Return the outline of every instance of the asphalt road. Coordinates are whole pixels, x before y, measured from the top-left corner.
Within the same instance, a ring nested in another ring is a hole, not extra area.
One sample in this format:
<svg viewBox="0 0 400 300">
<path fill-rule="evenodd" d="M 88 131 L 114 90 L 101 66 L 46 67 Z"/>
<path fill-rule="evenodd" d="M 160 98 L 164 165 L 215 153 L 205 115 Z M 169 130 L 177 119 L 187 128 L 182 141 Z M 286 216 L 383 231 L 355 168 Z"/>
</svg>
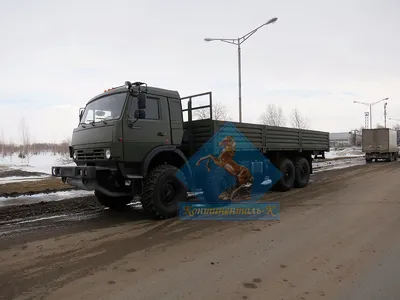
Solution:
<svg viewBox="0 0 400 300">
<path fill-rule="evenodd" d="M 123 214 L 106 211 L 96 206 L 82 204 L 82 211 L 68 211 L 68 203 L 53 216 L 48 206 L 43 212 L 44 219 L 25 223 L 11 217 L 0 225 L 0 299 L 216 299 L 322 299 L 383 300 L 400 299 L 399 268 L 400 240 L 397 235 L 400 224 L 400 200 L 398 196 L 400 172 L 400 162 L 377 163 L 318 173 L 307 188 L 286 193 L 269 193 L 265 201 L 281 201 L 283 209 L 280 222 L 253 221 L 249 222 L 190 221 L 171 220 L 154 222 L 133 208 Z"/>
</svg>

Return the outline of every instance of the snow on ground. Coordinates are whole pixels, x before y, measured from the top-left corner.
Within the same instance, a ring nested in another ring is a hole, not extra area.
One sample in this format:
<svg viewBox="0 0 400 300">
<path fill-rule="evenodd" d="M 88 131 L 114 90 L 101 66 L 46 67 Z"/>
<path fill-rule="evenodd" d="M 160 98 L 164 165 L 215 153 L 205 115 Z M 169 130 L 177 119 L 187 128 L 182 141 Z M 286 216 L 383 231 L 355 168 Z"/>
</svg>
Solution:
<svg viewBox="0 0 400 300">
<path fill-rule="evenodd" d="M 331 148 L 330 151 L 325 153 L 325 156 L 327 159 L 338 158 L 349 156 L 364 156 L 364 153 L 363 153 L 361 148 L 359 147 L 350 147 L 346 148 L 343 148 L 335 150 L 334 148 Z"/>
<path fill-rule="evenodd" d="M 51 152 L 46 152 L 44 153 L 40 153 L 36 155 L 30 155 L 29 158 L 22 159 L 18 157 L 18 153 L 15 153 L 11 156 L 0 157 L 0 167 L 13 169 L 17 169 L 29 172 L 36 172 L 43 173 L 51 175 L 51 167 L 56 165 L 73 166 L 77 165 L 70 159 L 68 155 L 55 154 L 55 155 Z"/>
<path fill-rule="evenodd" d="M 44 173 L 44 175 L 26 176 L 12 176 L 0 178 L 0 184 L 15 182 L 39 180 L 51 176 L 51 167 L 56 165 L 75 166 L 75 163 L 66 156 L 49 152 L 31 156 L 27 159 L 20 159 L 16 153 L 12 156 L 0 157 L 0 171 L 19 170 L 29 172 Z M 327 160 L 318 161 L 313 163 L 313 168 L 318 172 L 327 170 L 345 168 L 357 165 L 365 164 L 361 148 L 345 148 L 336 150 L 332 149 L 326 153 Z M 71 191 L 56 192 L 48 194 L 39 194 L 24 196 L 5 198 L 0 197 L 0 206 L 17 205 L 21 204 L 34 203 L 45 201 L 58 201 L 66 199 L 93 195 L 95 193 L 88 191 L 80 191 L 75 190 Z M 268 179 L 262 184 L 269 184 Z"/>
<path fill-rule="evenodd" d="M 56 192 L 47 194 L 43 193 L 38 194 L 14 197 L 10 197 L 6 198 L 4 197 L 0 197 L 0 207 L 12 205 L 19 205 L 36 203 L 44 201 L 44 202 L 53 201 L 59 201 L 67 199 L 89 196 L 91 196 L 95 193 L 90 191 L 76 190 L 68 191 Z"/>
<path fill-rule="evenodd" d="M 314 172 L 318 172 L 336 169 L 348 168 L 349 167 L 366 164 L 365 163 L 365 159 L 362 157 L 358 157 L 354 158 L 346 158 L 334 160 L 328 160 L 330 159 L 323 161 L 313 162 L 313 168 Z"/>
<path fill-rule="evenodd" d="M 29 181 L 36 181 L 44 179 L 49 177 L 49 175 L 44 175 L 42 176 L 26 176 L 28 177 L 20 176 L 13 176 L 2 178 L 0 178 L 0 185 L 3 184 L 18 182 Z"/>
<path fill-rule="evenodd" d="M 54 154 L 51 151 L 46 153 L 41 153 L 37 155 L 32 155 L 28 158 L 22 159 L 18 157 L 18 153 L 16 153 L 11 156 L 0 157 L 0 167 L 12 169 L 18 169 L 23 171 L 32 172 L 37 172 L 46 174 L 51 175 L 51 167 L 58 165 L 71 166 L 75 166 L 75 163 L 70 159 L 68 155 Z M 350 147 L 349 148 L 337 149 L 338 150 L 331 149 L 330 152 L 326 152 L 326 157 L 327 159 L 347 157 L 350 156 L 362 156 L 364 155 L 360 149 L 362 148 Z M 8 177 L 10 181 L 11 180 L 17 181 L 19 178 L 14 178 L 12 179 Z M 23 177 L 29 180 L 31 180 L 27 177 Z"/>
</svg>

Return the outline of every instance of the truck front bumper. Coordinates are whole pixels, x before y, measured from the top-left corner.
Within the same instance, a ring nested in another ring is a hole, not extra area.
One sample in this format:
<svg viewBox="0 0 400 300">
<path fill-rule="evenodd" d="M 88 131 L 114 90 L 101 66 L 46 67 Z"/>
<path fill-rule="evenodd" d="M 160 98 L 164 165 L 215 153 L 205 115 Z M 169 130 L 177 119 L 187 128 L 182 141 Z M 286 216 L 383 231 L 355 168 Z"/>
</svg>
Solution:
<svg viewBox="0 0 400 300">
<path fill-rule="evenodd" d="M 109 168 L 96 166 L 83 166 L 61 167 L 56 166 L 52 168 L 52 176 L 55 177 L 61 178 L 63 182 L 75 187 L 81 190 L 94 191 L 98 191 L 102 193 L 111 197 L 119 197 L 128 196 L 132 193 L 110 191 L 102 186 L 98 183 L 97 173 L 101 171 L 115 171 Z"/>
<path fill-rule="evenodd" d="M 84 179 L 96 179 L 96 173 L 99 171 L 109 170 L 109 169 L 101 167 L 93 166 L 80 166 L 64 167 L 60 167 L 54 166 L 56 167 L 52 167 L 52 176 L 55 177 L 67 178 Z"/>
</svg>

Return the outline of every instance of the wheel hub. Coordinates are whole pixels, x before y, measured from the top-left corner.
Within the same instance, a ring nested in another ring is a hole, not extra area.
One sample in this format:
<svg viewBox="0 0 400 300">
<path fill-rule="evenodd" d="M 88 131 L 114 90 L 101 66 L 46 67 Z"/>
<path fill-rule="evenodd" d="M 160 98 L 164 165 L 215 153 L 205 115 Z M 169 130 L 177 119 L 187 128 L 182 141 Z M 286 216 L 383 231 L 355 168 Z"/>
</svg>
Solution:
<svg viewBox="0 0 400 300">
<path fill-rule="evenodd" d="M 285 169 L 284 174 L 284 179 L 286 182 L 290 180 L 291 176 L 291 173 L 289 169 Z"/>
<path fill-rule="evenodd" d="M 303 165 L 300 169 L 300 176 L 303 180 L 305 177 L 307 172 L 306 171 L 306 167 Z"/>
<path fill-rule="evenodd" d="M 163 197 L 163 201 L 166 203 L 170 203 L 175 199 L 176 195 L 176 189 L 175 185 L 171 182 L 166 182 L 163 187 L 162 193 Z"/>
</svg>

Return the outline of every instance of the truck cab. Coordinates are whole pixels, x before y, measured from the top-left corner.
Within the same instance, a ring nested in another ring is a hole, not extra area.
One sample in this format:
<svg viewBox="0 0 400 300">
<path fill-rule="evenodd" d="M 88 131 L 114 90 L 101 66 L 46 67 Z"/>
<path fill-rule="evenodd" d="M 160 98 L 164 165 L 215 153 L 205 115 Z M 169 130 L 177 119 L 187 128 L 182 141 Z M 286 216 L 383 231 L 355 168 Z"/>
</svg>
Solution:
<svg viewBox="0 0 400 300">
<path fill-rule="evenodd" d="M 179 148 L 183 135 L 183 124 L 182 107 L 179 92 L 151 87 L 139 82 L 131 83 L 127 81 L 124 86 L 109 89 L 91 99 L 79 115 L 79 124 L 73 131 L 70 148 L 70 155 L 77 167 L 68 167 L 56 166 L 52 167 L 52 175 L 61 178 L 64 182 L 81 189 L 95 191 L 95 195 L 103 205 L 113 208 L 121 208 L 131 201 L 134 195 L 143 193 L 143 181 L 154 166 L 169 165 L 170 175 L 174 172 L 179 172 L 186 162 L 186 158 Z M 182 189 L 182 183 L 175 179 L 172 185 L 164 188 Z M 142 207 L 155 211 L 154 203 Z M 163 214 L 169 216 L 168 211 Z"/>
</svg>

